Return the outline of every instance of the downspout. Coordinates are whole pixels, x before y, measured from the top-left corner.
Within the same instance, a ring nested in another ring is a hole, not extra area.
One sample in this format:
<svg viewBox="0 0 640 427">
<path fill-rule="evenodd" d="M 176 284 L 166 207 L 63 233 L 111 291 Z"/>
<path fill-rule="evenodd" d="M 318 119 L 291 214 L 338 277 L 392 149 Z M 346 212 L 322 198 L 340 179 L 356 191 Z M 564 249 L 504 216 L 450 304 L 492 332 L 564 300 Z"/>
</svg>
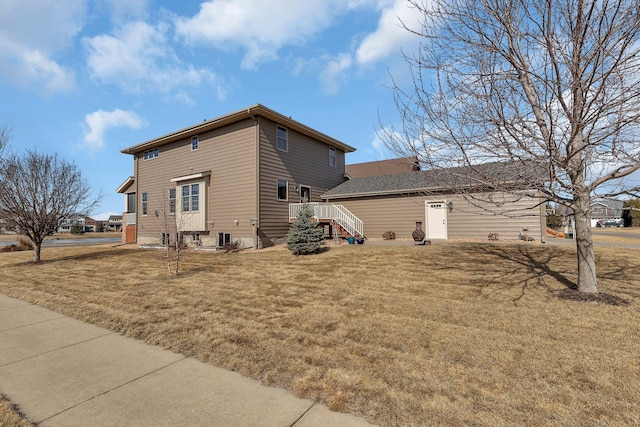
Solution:
<svg viewBox="0 0 640 427">
<path fill-rule="evenodd" d="M 139 208 L 138 203 L 139 191 L 139 156 L 136 154 L 134 154 L 134 173 L 135 191 L 136 189 L 135 196 L 135 238 L 135 243 L 138 244 L 138 238 L 139 228 L 141 224 L 139 222 Z"/>
<path fill-rule="evenodd" d="M 256 185 L 256 209 L 255 216 L 258 220 L 258 224 L 252 228 L 256 231 L 254 231 L 253 241 L 254 249 L 261 249 L 260 240 L 258 236 L 259 229 L 260 225 L 260 185 L 261 187 L 260 178 L 260 150 L 259 127 L 259 121 L 256 116 L 252 114 L 250 106 L 247 110 L 247 114 L 254 120 L 255 130 L 256 155 L 255 158 L 256 163 L 255 167 L 256 173 L 255 181 Z"/>
</svg>

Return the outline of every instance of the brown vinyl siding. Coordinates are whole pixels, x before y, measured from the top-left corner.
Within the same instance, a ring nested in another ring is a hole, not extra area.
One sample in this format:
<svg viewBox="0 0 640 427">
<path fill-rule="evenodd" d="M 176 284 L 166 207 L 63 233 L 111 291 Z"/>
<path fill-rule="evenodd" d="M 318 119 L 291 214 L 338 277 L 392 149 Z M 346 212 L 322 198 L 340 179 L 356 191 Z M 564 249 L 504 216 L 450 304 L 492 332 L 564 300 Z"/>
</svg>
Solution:
<svg viewBox="0 0 640 427">
<path fill-rule="evenodd" d="M 542 230 L 539 208 L 525 209 L 532 206 L 532 201 L 524 199 L 510 204 L 510 209 L 520 209 L 517 213 L 523 216 L 507 217 L 488 213 L 477 207 L 471 205 L 460 196 L 452 194 L 443 194 L 439 197 L 431 196 L 427 197 L 395 195 L 329 200 L 330 203 L 342 205 L 364 221 L 364 233 L 367 238 L 376 239 L 382 238 L 382 234 L 387 231 L 393 231 L 398 239 L 411 239 L 417 221 L 423 222 L 423 228 L 426 232 L 426 216 L 425 201 L 443 201 L 452 203 L 453 208 L 452 212 L 447 211 L 447 229 L 448 239 L 477 239 L 486 240 L 489 233 L 499 233 L 501 239 L 518 239 L 518 233 L 526 227 L 528 235 L 539 241 L 542 236 Z"/>
<path fill-rule="evenodd" d="M 423 197 L 395 196 L 380 196 L 374 197 L 329 201 L 335 204 L 344 206 L 364 222 L 364 236 L 370 239 L 382 239 L 384 231 L 393 231 L 398 239 L 410 239 L 412 233 L 415 229 L 416 221 L 425 222 L 425 206 Z"/>
<path fill-rule="evenodd" d="M 540 210 L 538 206 L 533 207 L 532 199 L 523 199 L 519 201 L 509 203 L 510 216 L 495 215 L 469 203 L 457 195 L 456 197 L 446 197 L 447 202 L 453 201 L 453 211 L 448 213 L 448 231 L 450 239 L 462 239 L 466 238 L 477 239 L 487 239 L 489 233 L 498 233 L 501 240 L 509 240 L 518 239 L 519 232 L 526 233 L 537 240 L 541 240 L 542 234 L 540 216 Z"/>
<path fill-rule="evenodd" d="M 329 166 L 329 146 L 288 128 L 288 151 L 284 152 L 276 149 L 276 122 L 261 117 L 259 129 L 260 163 L 259 167 L 260 173 L 259 185 L 260 189 L 260 229 L 263 243 L 268 239 L 276 239 L 285 237 L 289 229 L 288 216 L 288 209 L 289 203 L 297 203 L 301 200 L 299 193 L 295 191 L 295 187 L 306 186 L 311 188 L 311 201 L 320 201 L 320 196 L 330 189 L 344 181 L 344 170 L 345 152 L 336 147 L 336 167 Z M 277 199 L 277 180 L 288 180 L 288 201 L 283 201 Z"/>
<path fill-rule="evenodd" d="M 246 120 L 220 128 L 199 134 L 199 145 L 196 151 L 191 150 L 191 134 L 183 139 L 160 147 L 159 157 L 144 161 L 140 157 L 142 153 L 137 154 L 136 184 L 138 185 L 138 199 L 143 191 L 149 194 L 148 205 L 149 215 L 143 217 L 139 208 L 138 236 L 145 240 L 158 238 L 163 228 L 162 215 L 155 217 L 155 211 L 168 210 L 168 189 L 197 181 L 205 181 L 207 185 L 207 194 L 202 196 L 201 209 L 205 209 L 207 221 L 216 221 L 207 228 L 211 236 L 216 237 L 218 232 L 231 232 L 232 236 L 240 234 L 251 234 L 249 219 L 256 216 L 255 156 L 256 156 L 255 129 L 254 120 Z M 211 176 L 196 180 L 174 183 L 171 179 L 209 171 Z M 239 224 L 235 226 L 234 219 L 239 219 Z"/>
</svg>

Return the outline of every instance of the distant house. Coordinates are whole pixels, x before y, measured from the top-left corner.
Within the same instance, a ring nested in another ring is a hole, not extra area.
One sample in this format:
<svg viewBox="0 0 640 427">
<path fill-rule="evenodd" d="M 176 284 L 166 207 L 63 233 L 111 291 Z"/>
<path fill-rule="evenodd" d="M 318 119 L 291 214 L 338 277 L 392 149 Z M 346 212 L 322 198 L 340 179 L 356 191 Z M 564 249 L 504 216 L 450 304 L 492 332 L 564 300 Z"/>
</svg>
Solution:
<svg viewBox="0 0 640 427">
<path fill-rule="evenodd" d="M 123 219 L 124 241 L 142 244 L 157 244 L 171 238 L 167 221 L 176 224 L 188 244 L 208 246 L 221 246 L 239 240 L 244 246 L 267 247 L 282 241 L 289 231 L 290 205 L 296 205 L 304 200 L 320 202 L 321 195 L 345 181 L 345 154 L 356 149 L 344 143 L 257 103 L 250 107 L 190 126 L 122 150 L 133 157 L 133 176 L 126 179 L 116 191 L 126 196 Z"/>
<path fill-rule="evenodd" d="M 86 216 L 85 221 L 85 232 L 96 232 L 98 227 L 98 221 L 92 218 Z"/>
<path fill-rule="evenodd" d="M 0 220 L 0 234 L 14 234 L 16 233 L 15 230 L 7 229 L 7 225 L 5 220 L 1 219 Z"/>
<path fill-rule="evenodd" d="M 617 221 L 621 224 L 623 223 L 622 216 L 624 202 L 619 200 L 611 199 L 597 199 L 592 201 L 590 205 L 591 211 L 591 226 L 596 227 L 600 223 L 607 221 Z M 573 216 L 573 210 L 563 206 L 559 206 L 557 210 L 558 214 L 566 218 L 571 219 Z"/>
<path fill-rule="evenodd" d="M 71 232 L 72 227 L 76 226 L 80 226 L 84 232 L 96 231 L 97 221 L 89 217 L 77 216 L 72 217 L 63 219 L 60 223 L 57 230 L 58 233 L 66 233 Z"/>
<path fill-rule="evenodd" d="M 607 221 L 619 221 L 622 225 L 622 215 L 624 202 L 619 200 L 609 199 L 592 200 L 591 206 L 591 222 L 592 226 L 596 226 L 598 222 Z"/>
<path fill-rule="evenodd" d="M 122 230 L 122 225 L 123 215 L 110 215 L 107 222 L 105 229 L 112 232 L 121 232 Z"/>
</svg>

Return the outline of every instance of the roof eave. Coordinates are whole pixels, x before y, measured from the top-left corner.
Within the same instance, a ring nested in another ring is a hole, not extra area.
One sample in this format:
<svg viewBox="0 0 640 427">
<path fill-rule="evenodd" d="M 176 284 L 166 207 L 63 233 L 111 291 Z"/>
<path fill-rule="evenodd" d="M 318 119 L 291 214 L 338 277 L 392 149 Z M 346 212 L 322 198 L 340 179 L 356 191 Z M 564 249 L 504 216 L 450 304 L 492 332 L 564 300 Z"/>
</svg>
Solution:
<svg viewBox="0 0 640 427">
<path fill-rule="evenodd" d="M 361 192 L 355 193 L 331 194 L 326 193 L 321 196 L 321 198 L 326 199 L 335 199 L 356 198 L 372 196 L 377 196 L 392 195 L 401 194 L 424 193 L 432 193 L 442 191 L 444 190 L 440 188 L 409 188 L 407 189 L 398 189 L 382 191 Z"/>
<path fill-rule="evenodd" d="M 272 120 L 287 127 L 312 137 L 345 152 L 354 152 L 356 149 L 325 134 L 283 115 L 260 104 L 256 104 L 249 107 L 170 133 L 121 150 L 122 154 L 134 154 L 188 137 L 196 135 L 205 131 L 211 130 L 246 119 L 256 116 L 261 116 Z"/>
<path fill-rule="evenodd" d="M 133 176 L 129 176 L 116 190 L 116 192 L 122 194 L 126 192 L 134 182 L 134 180 L 135 180 Z"/>
</svg>

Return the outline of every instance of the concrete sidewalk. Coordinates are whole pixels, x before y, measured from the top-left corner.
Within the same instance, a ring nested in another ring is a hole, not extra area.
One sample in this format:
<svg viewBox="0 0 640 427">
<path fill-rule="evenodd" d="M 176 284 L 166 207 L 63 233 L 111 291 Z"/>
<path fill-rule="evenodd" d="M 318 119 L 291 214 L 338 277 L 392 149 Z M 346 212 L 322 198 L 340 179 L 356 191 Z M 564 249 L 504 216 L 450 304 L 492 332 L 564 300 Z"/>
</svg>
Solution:
<svg viewBox="0 0 640 427">
<path fill-rule="evenodd" d="M 5 394 L 32 421 L 44 426 L 292 426 L 300 427 L 321 426 L 368 426 L 367 421 L 349 414 L 335 413 L 309 400 L 300 399 L 283 389 L 262 386 L 257 381 L 115 333 L 0 294 L 0 393 Z"/>
</svg>

